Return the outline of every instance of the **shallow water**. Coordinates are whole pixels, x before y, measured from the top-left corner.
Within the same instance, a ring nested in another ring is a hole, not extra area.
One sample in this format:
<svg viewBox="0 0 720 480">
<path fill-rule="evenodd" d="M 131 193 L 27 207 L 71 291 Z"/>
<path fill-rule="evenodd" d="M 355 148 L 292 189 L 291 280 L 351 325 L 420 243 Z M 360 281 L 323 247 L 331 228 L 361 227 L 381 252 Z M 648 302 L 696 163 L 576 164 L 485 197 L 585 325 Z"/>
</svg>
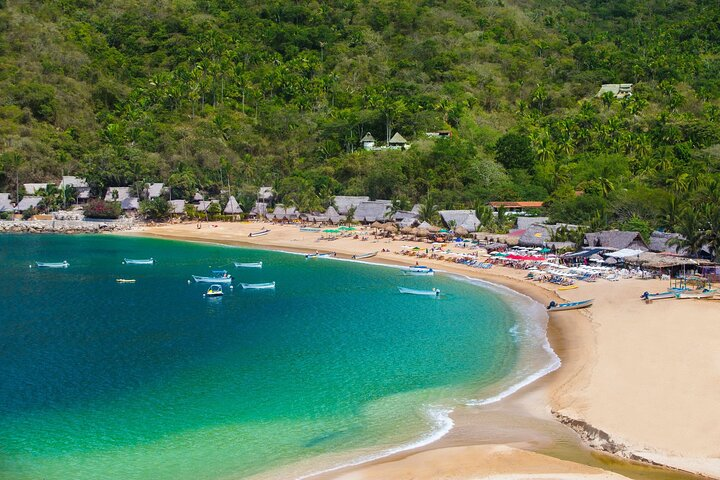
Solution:
<svg viewBox="0 0 720 480">
<path fill-rule="evenodd" d="M 518 296 L 444 276 L 404 278 L 397 269 L 272 252 L 151 239 L 105 236 L 0 235 L 0 262 L 4 287 L 0 292 L 0 477 L 24 479 L 211 479 L 248 476 L 302 460 L 332 454 L 335 462 L 376 455 L 429 437 L 448 427 L 446 413 L 455 405 L 495 397 L 552 363 L 544 343 L 544 325 L 527 313 L 529 304 Z M 207 285 L 187 284 L 191 274 L 206 275 L 211 268 L 227 268 L 242 283 L 277 282 L 276 291 L 243 291 L 239 286 L 219 299 L 202 298 Z M 443 294 L 439 299 L 398 294 L 398 285 L 419 289 L 440 288 Z M 28 268 L 34 261 L 69 261 L 68 269 Z M 263 269 L 235 269 L 231 261 L 264 261 Z M 121 264 L 124 258 L 156 258 L 155 266 Z M 116 284 L 115 278 L 135 278 L 136 284 Z"/>
</svg>

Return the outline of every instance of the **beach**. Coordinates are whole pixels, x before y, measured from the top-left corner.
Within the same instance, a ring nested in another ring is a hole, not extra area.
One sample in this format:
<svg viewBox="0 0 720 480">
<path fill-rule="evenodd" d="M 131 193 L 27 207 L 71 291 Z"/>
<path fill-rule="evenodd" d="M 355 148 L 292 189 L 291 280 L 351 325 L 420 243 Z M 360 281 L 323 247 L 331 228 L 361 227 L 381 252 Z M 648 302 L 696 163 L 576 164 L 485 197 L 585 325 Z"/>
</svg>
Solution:
<svg viewBox="0 0 720 480">
<path fill-rule="evenodd" d="M 578 433 L 591 446 L 629 459 L 634 458 L 712 477 L 720 477 L 720 365 L 720 302 L 701 300 L 667 300 L 646 304 L 638 298 L 644 291 L 665 291 L 668 281 L 631 279 L 583 283 L 574 290 L 556 291 L 556 285 L 526 281 L 526 271 L 497 266 L 484 270 L 438 260 L 422 259 L 422 263 L 442 271 L 501 284 L 541 302 L 595 298 L 592 309 L 552 313 L 548 329 L 549 342 L 562 361 L 562 367 L 501 401 L 483 406 L 462 406 L 452 413 L 454 428 L 443 438 L 417 450 L 407 451 L 365 464 L 320 474 L 314 478 L 565 478 L 624 478 L 588 453 L 578 453 Z M 373 238 L 363 241 L 346 236 L 333 241 L 319 241 L 320 232 L 301 232 L 298 226 L 255 223 L 205 223 L 198 229 L 195 223 L 149 226 L 131 234 L 173 239 L 220 243 L 297 252 L 337 252 L 338 259 L 378 251 L 372 262 L 414 265 L 416 258 L 398 254 L 403 246 L 427 248 L 427 244 Z M 252 238 L 247 235 L 264 227 L 272 229 L 268 235 Z M 274 472 L 275 478 L 282 478 L 282 472 Z M 637 468 L 628 463 L 627 471 Z"/>
</svg>

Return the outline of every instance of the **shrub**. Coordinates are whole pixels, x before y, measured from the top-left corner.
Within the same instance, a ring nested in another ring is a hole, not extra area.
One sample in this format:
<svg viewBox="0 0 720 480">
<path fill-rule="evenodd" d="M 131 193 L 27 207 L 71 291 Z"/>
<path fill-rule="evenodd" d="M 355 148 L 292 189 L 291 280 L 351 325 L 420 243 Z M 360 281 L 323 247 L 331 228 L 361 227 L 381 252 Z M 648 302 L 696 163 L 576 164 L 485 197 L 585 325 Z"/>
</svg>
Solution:
<svg viewBox="0 0 720 480">
<path fill-rule="evenodd" d="M 109 202 L 99 199 L 88 202 L 83 208 L 85 217 L 89 218 L 104 219 L 116 219 L 120 217 L 122 213 L 121 203 L 117 202 Z"/>
<path fill-rule="evenodd" d="M 31 218 L 38 213 L 37 209 L 33 207 L 30 208 L 25 210 L 22 214 L 22 218 L 23 220 L 27 220 Z"/>
</svg>

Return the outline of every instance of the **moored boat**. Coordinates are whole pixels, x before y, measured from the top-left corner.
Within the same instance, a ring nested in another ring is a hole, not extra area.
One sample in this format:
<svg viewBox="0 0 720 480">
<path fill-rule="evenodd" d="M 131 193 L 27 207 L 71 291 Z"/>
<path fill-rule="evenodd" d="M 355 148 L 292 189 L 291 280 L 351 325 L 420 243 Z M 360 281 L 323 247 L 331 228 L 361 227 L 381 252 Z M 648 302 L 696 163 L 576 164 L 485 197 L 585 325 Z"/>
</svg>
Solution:
<svg viewBox="0 0 720 480">
<path fill-rule="evenodd" d="M 232 284 L 232 276 L 222 277 L 218 277 L 200 276 L 192 275 L 193 280 L 197 283 L 209 283 L 228 284 Z"/>
<path fill-rule="evenodd" d="M 350 258 L 357 260 L 369 258 L 371 258 L 377 255 L 379 253 L 376 251 L 374 252 L 372 252 L 358 255 L 354 255 Z"/>
<path fill-rule="evenodd" d="M 430 276 L 434 275 L 434 271 L 431 267 L 417 265 L 417 266 L 406 267 L 402 269 L 403 273 L 407 275 L 425 275 Z"/>
<path fill-rule="evenodd" d="M 35 262 L 36 266 L 42 268 L 66 268 L 70 265 L 69 264 L 66 260 L 62 262 Z"/>
<path fill-rule="evenodd" d="M 207 291 L 203 296 L 210 297 L 219 297 L 224 295 L 222 288 L 222 286 L 218 284 L 214 284 L 210 286 L 210 287 Z"/>
<path fill-rule="evenodd" d="M 327 258 L 336 256 L 335 252 L 322 253 L 316 252 L 311 254 L 306 254 L 305 257 L 306 259 L 319 258 Z"/>
<path fill-rule="evenodd" d="M 300 231 L 305 232 L 320 232 L 321 230 L 320 228 L 312 227 L 302 227 L 301 226 Z"/>
<path fill-rule="evenodd" d="M 124 264 L 135 265 L 151 265 L 155 263 L 154 259 L 153 258 L 145 259 L 131 259 L 125 258 L 123 262 Z"/>
<path fill-rule="evenodd" d="M 402 287 L 397 286 L 400 293 L 407 294 L 438 297 L 440 296 L 440 289 L 434 288 L 431 290 L 419 290 Z"/>
<path fill-rule="evenodd" d="M 131 279 L 117 278 L 116 281 L 117 283 L 124 284 L 132 284 L 136 283 L 136 281 L 135 279 Z"/>
<path fill-rule="evenodd" d="M 242 288 L 245 289 L 274 289 L 275 287 L 275 282 L 268 282 L 266 283 L 259 283 L 255 284 L 241 283 Z"/>
<path fill-rule="evenodd" d="M 561 311 L 579 309 L 590 307 L 593 303 L 594 299 L 589 299 L 587 300 L 557 304 L 555 301 L 551 301 L 547 308 L 548 311 Z"/>
<path fill-rule="evenodd" d="M 272 230 L 268 229 L 263 229 L 261 230 L 256 232 L 252 232 L 247 236 L 252 237 L 257 237 L 267 235 Z"/>
<path fill-rule="evenodd" d="M 259 262 L 248 262 L 244 263 L 240 262 L 234 262 L 235 267 L 240 268 L 262 268 L 263 264 L 262 260 Z"/>
</svg>

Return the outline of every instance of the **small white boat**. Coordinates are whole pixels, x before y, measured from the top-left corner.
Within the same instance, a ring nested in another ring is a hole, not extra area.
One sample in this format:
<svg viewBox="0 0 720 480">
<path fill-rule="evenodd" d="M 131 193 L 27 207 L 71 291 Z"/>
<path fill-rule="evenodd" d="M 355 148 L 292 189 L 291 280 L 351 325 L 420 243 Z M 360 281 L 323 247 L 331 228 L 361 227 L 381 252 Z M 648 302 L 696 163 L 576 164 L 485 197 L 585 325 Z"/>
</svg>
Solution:
<svg viewBox="0 0 720 480">
<path fill-rule="evenodd" d="M 154 260 L 153 258 L 147 259 L 129 259 L 125 258 L 123 263 L 125 264 L 134 265 L 150 265 L 154 264 Z"/>
<path fill-rule="evenodd" d="M 275 287 L 275 282 L 269 282 L 267 283 L 261 283 L 253 284 L 241 283 L 242 288 L 245 289 L 274 289 Z"/>
<path fill-rule="evenodd" d="M 425 266 L 412 266 L 410 267 L 406 267 L 402 270 L 404 274 L 408 275 L 423 276 L 421 275 L 430 276 L 434 275 L 434 271 L 432 268 Z"/>
<path fill-rule="evenodd" d="M 321 230 L 320 228 L 312 227 L 301 227 L 300 230 L 302 232 L 320 232 Z"/>
<path fill-rule="evenodd" d="M 269 229 L 264 229 L 257 232 L 252 232 L 247 236 L 252 237 L 257 237 L 266 235 L 271 232 L 270 231 Z"/>
<path fill-rule="evenodd" d="M 210 286 L 210 287 L 207 291 L 203 296 L 208 297 L 219 297 L 224 295 L 222 288 L 222 286 L 218 284 L 215 284 Z"/>
<path fill-rule="evenodd" d="M 586 300 L 559 304 L 553 301 L 551 301 L 547 308 L 548 311 L 561 311 L 579 309 L 590 307 L 593 303 L 594 299 L 590 299 Z"/>
<path fill-rule="evenodd" d="M 69 264 L 66 260 L 62 262 L 35 262 L 36 266 L 42 268 L 66 268 L 70 265 Z"/>
<path fill-rule="evenodd" d="M 124 284 L 132 284 L 136 283 L 136 281 L 135 279 L 131 279 L 117 278 L 116 281 L 117 283 Z"/>
<path fill-rule="evenodd" d="M 262 260 L 261 262 L 250 262 L 248 263 L 234 262 L 235 267 L 240 268 L 262 268 L 263 264 Z"/>
<path fill-rule="evenodd" d="M 426 296 L 439 297 L 440 295 L 440 289 L 434 288 L 431 290 L 420 290 L 412 289 L 401 287 L 397 287 L 400 293 L 407 294 Z"/>
<path fill-rule="evenodd" d="M 357 260 L 369 258 L 371 258 L 377 255 L 379 253 L 377 251 L 373 252 L 364 254 L 356 255 L 354 255 L 350 258 Z"/>
<path fill-rule="evenodd" d="M 216 277 L 200 276 L 192 275 L 193 280 L 197 283 L 213 283 L 232 284 L 232 276 L 222 277 Z"/>
<path fill-rule="evenodd" d="M 708 289 L 706 288 L 701 290 L 694 290 L 684 291 L 678 294 L 677 297 L 679 299 L 700 299 L 713 298 L 718 289 Z"/>
</svg>

